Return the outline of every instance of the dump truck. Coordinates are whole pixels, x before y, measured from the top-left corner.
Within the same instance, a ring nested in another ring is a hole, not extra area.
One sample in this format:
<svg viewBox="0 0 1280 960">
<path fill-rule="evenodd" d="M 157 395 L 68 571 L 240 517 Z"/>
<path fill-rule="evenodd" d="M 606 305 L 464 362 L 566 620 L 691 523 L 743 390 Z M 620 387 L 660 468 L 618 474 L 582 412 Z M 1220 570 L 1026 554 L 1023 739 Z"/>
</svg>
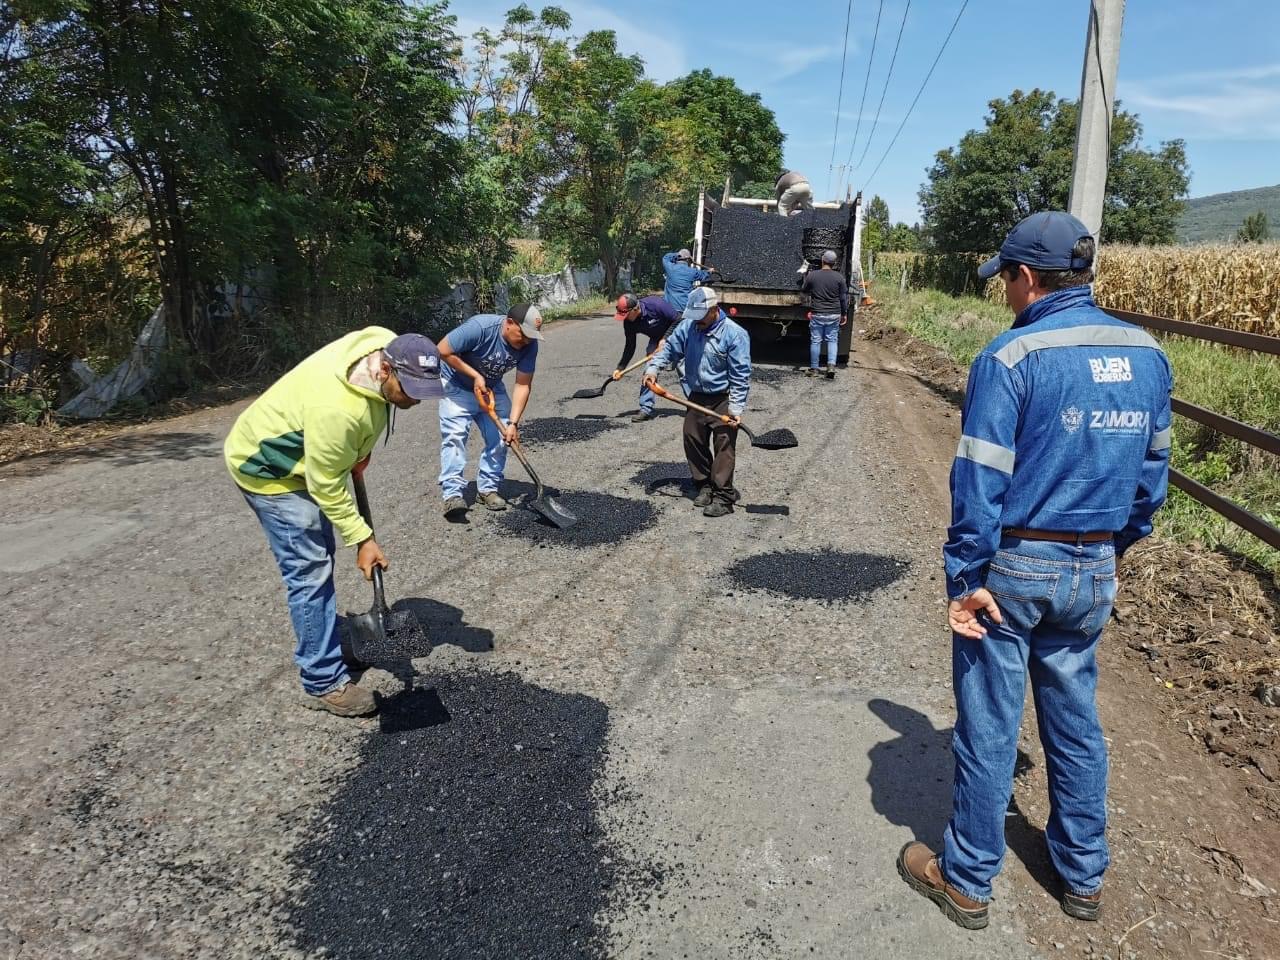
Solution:
<svg viewBox="0 0 1280 960">
<path fill-rule="evenodd" d="M 851 311 L 863 292 L 853 282 L 858 247 L 861 194 L 842 202 L 814 203 L 814 209 L 785 218 L 776 213 L 776 201 L 731 196 L 731 184 L 728 180 L 719 202 L 700 190 L 694 234 L 694 255 L 697 262 L 715 268 L 719 276 L 713 280 L 727 313 L 749 333 L 755 360 L 807 360 L 809 353 L 808 297 L 800 291 L 805 271 L 820 269 L 822 253 L 829 248 L 837 253 L 836 269 L 850 282 Z M 838 360 L 846 363 L 850 350 L 853 322 L 839 328 Z"/>
</svg>

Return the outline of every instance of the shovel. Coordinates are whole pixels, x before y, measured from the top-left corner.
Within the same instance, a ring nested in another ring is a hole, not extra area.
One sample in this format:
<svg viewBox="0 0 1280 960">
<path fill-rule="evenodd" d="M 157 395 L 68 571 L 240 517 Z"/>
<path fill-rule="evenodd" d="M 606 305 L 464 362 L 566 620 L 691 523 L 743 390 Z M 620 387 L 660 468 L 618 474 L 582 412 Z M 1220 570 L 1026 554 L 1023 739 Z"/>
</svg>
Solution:
<svg viewBox="0 0 1280 960">
<path fill-rule="evenodd" d="M 578 522 L 578 517 L 545 493 L 542 481 L 524 454 L 517 440 L 509 445 L 535 484 L 535 498 L 526 505 L 560 529 L 567 529 Z M 486 392 L 485 410 L 501 430 L 506 426 L 496 412 L 492 390 Z"/>
<path fill-rule="evenodd" d="M 748 437 L 753 447 L 769 450 L 791 449 L 798 446 L 798 440 L 790 430 L 783 428 L 772 430 L 762 434 L 756 435 L 743 424 L 736 424 Z M 656 395 L 672 401 L 728 425 L 734 423 L 733 418 L 716 412 L 708 408 L 671 394 L 655 382 L 650 388 Z"/>
<path fill-rule="evenodd" d="M 346 635 L 342 637 L 342 656 L 347 666 L 361 670 L 379 659 L 383 659 L 392 646 L 387 634 L 397 635 L 402 641 L 406 639 L 425 638 L 426 633 L 412 612 L 407 610 L 391 611 L 386 604 L 382 568 L 375 565 L 372 572 L 374 591 L 374 604 L 368 612 L 354 615 L 348 614 Z M 352 477 L 358 511 L 365 522 L 372 530 L 372 518 L 362 474 L 353 472 Z"/>
<path fill-rule="evenodd" d="M 580 399 L 597 398 L 603 396 L 606 388 L 615 381 L 615 377 L 611 376 L 604 381 L 600 388 L 577 390 L 570 399 Z M 616 379 L 618 379 L 648 362 L 656 354 L 650 354 L 622 370 Z"/>
</svg>

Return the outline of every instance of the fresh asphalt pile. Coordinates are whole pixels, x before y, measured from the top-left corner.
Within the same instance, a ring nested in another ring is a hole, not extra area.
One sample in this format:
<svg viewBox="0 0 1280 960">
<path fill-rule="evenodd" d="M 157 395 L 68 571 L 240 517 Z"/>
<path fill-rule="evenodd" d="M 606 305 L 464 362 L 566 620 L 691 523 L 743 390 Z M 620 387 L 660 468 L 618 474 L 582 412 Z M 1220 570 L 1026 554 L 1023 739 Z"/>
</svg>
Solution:
<svg viewBox="0 0 1280 960">
<path fill-rule="evenodd" d="M 862 601 L 901 578 L 908 570 L 909 562 L 890 557 L 867 553 L 836 551 L 828 548 L 816 551 L 777 551 L 754 555 L 738 560 L 728 568 L 727 575 L 734 584 L 747 589 L 765 591 L 795 599 L 820 601 L 830 603 Z"/>
<path fill-rule="evenodd" d="M 639 470 L 630 478 L 630 482 L 646 488 L 691 482 L 691 475 L 686 461 L 653 462 Z"/>
<path fill-rule="evenodd" d="M 754 444 L 762 447 L 771 446 L 785 448 L 793 448 L 797 446 L 799 440 L 792 431 L 786 428 L 778 428 L 762 433 L 756 434 Z"/>
<path fill-rule="evenodd" d="M 361 658 L 368 664 L 377 665 L 400 662 L 426 656 L 431 652 L 432 644 L 426 630 L 416 617 L 406 610 L 395 610 L 385 620 L 385 640 L 376 645 L 366 644 L 359 652 Z"/>
<path fill-rule="evenodd" d="M 561 505 L 577 516 L 578 522 L 566 529 L 556 528 L 531 510 L 520 508 L 504 512 L 497 521 L 498 528 L 504 532 L 529 538 L 540 546 L 561 545 L 583 548 L 619 542 L 652 525 L 657 520 L 657 511 L 649 501 L 622 497 L 593 491 L 549 491 Z"/>
<path fill-rule="evenodd" d="M 590 417 L 577 418 L 561 417 L 534 418 L 519 425 L 520 442 L 526 444 L 575 442 L 589 440 L 607 431 L 619 428 L 622 425 L 609 419 Z"/>
<path fill-rule="evenodd" d="M 297 946 L 337 960 L 413 958 L 601 958 L 607 954 L 602 917 L 633 899 L 647 899 L 662 881 L 662 869 L 633 862 L 602 829 L 601 812 L 620 795 L 597 787 L 604 769 L 609 718 L 605 704 L 588 696 L 550 691 L 510 673 L 467 670 L 418 678 L 417 689 L 401 695 L 426 715 L 415 726 L 391 698 L 384 709 L 399 719 L 393 731 L 370 736 L 361 747 L 361 761 L 315 818 L 315 835 L 293 858 L 300 888 L 288 911 Z"/>
<path fill-rule="evenodd" d="M 816 248 L 819 259 L 823 250 L 833 249 L 842 254 L 848 215 L 847 210 L 817 210 L 804 212 L 788 218 L 745 207 L 721 207 L 713 217 L 706 259 L 720 271 L 726 282 L 734 285 L 757 288 L 798 288 L 803 276 L 796 272 L 807 253 Z"/>
</svg>

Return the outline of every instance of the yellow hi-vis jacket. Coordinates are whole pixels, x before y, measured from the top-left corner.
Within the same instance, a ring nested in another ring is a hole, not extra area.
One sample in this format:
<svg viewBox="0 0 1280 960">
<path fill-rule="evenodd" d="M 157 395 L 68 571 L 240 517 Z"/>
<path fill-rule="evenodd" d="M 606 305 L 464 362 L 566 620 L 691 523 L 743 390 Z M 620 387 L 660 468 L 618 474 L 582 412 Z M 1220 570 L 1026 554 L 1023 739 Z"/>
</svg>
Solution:
<svg viewBox="0 0 1280 960">
<path fill-rule="evenodd" d="M 372 529 L 361 519 L 348 488 L 348 477 L 354 465 L 369 455 L 388 422 L 388 403 L 381 394 L 348 383 L 348 371 L 356 361 L 388 345 L 396 334 L 382 327 L 368 327 L 349 334 L 313 353 L 273 384 L 239 416 L 224 444 L 224 458 L 235 482 L 248 493 L 269 495 L 307 491 L 348 547 L 371 537 Z"/>
</svg>

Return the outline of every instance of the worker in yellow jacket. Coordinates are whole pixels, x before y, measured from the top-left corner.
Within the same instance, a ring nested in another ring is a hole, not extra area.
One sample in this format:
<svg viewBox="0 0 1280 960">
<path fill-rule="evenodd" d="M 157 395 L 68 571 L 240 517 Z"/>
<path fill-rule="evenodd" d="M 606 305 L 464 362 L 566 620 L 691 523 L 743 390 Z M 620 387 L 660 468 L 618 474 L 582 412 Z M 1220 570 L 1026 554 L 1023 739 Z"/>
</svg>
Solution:
<svg viewBox="0 0 1280 960">
<path fill-rule="evenodd" d="M 345 545 L 358 547 L 356 563 L 368 580 L 375 566 L 388 567 L 388 560 L 359 513 L 347 486 L 350 473 L 363 469 L 379 435 L 389 428 L 388 404 L 404 409 L 441 394 L 439 351 L 429 338 L 416 334 L 397 335 L 382 327 L 370 327 L 349 334 L 312 354 L 277 381 L 240 415 L 224 443 L 224 457 L 232 476 L 261 523 L 284 580 L 296 641 L 295 661 L 299 666 L 305 705 L 342 716 L 366 715 L 377 708 L 372 694 L 351 681 L 342 657 L 337 624 L 334 579 L 335 529 Z"/>
</svg>

